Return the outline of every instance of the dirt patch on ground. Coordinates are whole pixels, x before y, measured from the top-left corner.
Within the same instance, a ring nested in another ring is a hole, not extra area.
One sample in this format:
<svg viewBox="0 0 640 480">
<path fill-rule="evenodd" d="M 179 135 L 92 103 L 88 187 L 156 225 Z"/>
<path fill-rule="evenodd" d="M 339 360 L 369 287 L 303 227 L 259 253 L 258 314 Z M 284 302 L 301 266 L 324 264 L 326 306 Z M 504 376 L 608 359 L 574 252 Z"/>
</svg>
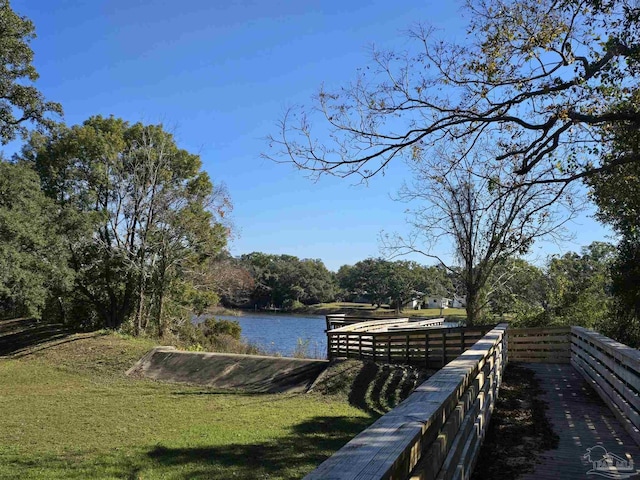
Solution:
<svg viewBox="0 0 640 480">
<path fill-rule="evenodd" d="M 542 391 L 533 371 L 517 364 L 509 364 L 505 371 L 496 406 L 492 415 L 487 435 L 479 454 L 478 461 L 472 476 L 472 480 L 481 480 L 498 477 L 502 480 L 514 480 L 524 473 L 532 471 L 539 455 L 546 450 L 557 448 L 559 439 L 545 415 L 547 404 L 540 398 Z"/>
<path fill-rule="evenodd" d="M 334 361 L 321 375 L 312 387 L 311 391 L 326 395 L 342 397 L 352 405 L 365 411 L 377 415 L 386 413 L 397 405 L 434 372 L 405 365 L 396 365 L 380 364 L 355 360 Z"/>
</svg>

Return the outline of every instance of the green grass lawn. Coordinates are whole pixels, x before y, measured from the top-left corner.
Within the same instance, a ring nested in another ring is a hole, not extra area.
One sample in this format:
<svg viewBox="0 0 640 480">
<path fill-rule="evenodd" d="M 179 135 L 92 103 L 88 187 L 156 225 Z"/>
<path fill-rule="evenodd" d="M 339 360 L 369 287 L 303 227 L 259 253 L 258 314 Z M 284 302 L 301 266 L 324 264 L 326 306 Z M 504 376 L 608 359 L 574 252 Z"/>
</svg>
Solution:
<svg viewBox="0 0 640 480">
<path fill-rule="evenodd" d="M 351 406 L 344 399 L 316 394 L 248 394 L 223 392 L 200 387 L 170 384 L 127 378 L 122 373 L 153 345 L 150 341 L 130 339 L 112 335 L 70 336 L 56 345 L 23 352 L 17 357 L 0 358 L 0 479 L 168 478 L 172 479 L 301 478 L 373 421 L 375 417 Z"/>
<path fill-rule="evenodd" d="M 362 314 L 366 316 L 373 315 L 384 315 L 395 314 L 395 310 L 384 306 L 379 308 L 367 304 L 344 302 L 334 302 L 332 303 L 323 303 L 309 306 L 304 309 L 307 313 L 314 314 L 347 313 L 351 315 L 355 315 Z M 433 317 L 441 315 L 440 309 L 424 309 L 420 310 L 408 309 L 403 309 L 400 315 L 407 316 Z M 442 311 L 442 316 L 459 316 L 466 317 L 466 310 L 457 308 L 447 308 Z"/>
</svg>

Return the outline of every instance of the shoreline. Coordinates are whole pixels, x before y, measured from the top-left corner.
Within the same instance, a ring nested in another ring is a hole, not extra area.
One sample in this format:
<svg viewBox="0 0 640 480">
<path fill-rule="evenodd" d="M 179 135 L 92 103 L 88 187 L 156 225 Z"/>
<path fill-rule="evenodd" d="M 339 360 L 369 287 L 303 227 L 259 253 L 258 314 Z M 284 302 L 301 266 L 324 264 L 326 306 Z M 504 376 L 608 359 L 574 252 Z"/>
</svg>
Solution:
<svg viewBox="0 0 640 480">
<path fill-rule="evenodd" d="M 367 304 L 317 304 L 302 307 L 291 311 L 263 309 L 256 310 L 252 308 L 237 308 L 215 307 L 207 311 L 206 314 L 214 316 L 219 315 L 241 317 L 248 314 L 257 313 L 264 314 L 305 315 L 316 315 L 321 316 L 335 314 L 344 314 L 354 316 L 360 316 L 364 318 L 375 318 L 382 315 L 387 316 L 396 314 L 395 310 L 386 308 L 374 308 Z M 433 318 L 442 316 L 447 317 L 466 317 L 466 312 L 461 309 L 445 309 L 441 315 L 439 309 L 426 309 L 422 310 L 404 310 L 397 316 L 404 317 L 416 317 Z"/>
</svg>

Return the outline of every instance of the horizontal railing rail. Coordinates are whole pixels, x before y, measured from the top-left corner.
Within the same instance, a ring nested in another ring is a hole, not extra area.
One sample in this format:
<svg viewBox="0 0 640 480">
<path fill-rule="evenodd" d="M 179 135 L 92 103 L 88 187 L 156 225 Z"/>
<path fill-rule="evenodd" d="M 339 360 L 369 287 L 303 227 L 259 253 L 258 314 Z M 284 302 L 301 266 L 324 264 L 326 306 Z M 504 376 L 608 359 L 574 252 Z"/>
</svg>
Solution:
<svg viewBox="0 0 640 480">
<path fill-rule="evenodd" d="M 496 325 L 488 325 L 469 327 L 458 327 L 438 328 L 435 324 L 430 327 L 412 328 L 411 322 L 399 324 L 371 325 L 367 328 L 354 330 L 355 325 L 327 331 L 327 355 L 329 359 L 344 358 L 351 358 L 389 363 L 400 363 L 430 368 L 441 368 L 473 345 Z"/>
<path fill-rule="evenodd" d="M 399 322 L 431 322 L 435 324 L 441 324 L 445 322 L 444 317 L 432 317 L 428 318 L 420 317 L 409 317 L 387 316 L 364 317 L 360 316 L 349 316 L 342 314 L 330 314 L 326 316 L 326 330 L 332 330 L 356 324 L 359 324 L 371 322 L 381 322 L 381 324 Z"/>
<path fill-rule="evenodd" d="M 397 320 L 405 317 L 398 317 L 398 315 L 380 315 L 364 317 L 363 316 L 340 314 L 329 314 L 324 317 L 326 318 L 327 330 L 330 330 L 348 325 L 369 321 Z M 406 318 L 407 322 L 408 318 Z"/>
<path fill-rule="evenodd" d="M 360 478 L 369 480 L 414 478 L 419 479 L 436 478 L 444 480 L 455 479 L 468 479 L 471 473 L 494 406 L 507 357 L 506 323 L 493 328 L 459 356 L 423 383 L 397 407 L 382 417 L 362 432 L 305 478 L 309 480 L 322 479 L 342 480 Z"/>
<path fill-rule="evenodd" d="M 640 351 L 627 346 L 595 332 L 581 327 L 571 327 L 571 363 L 584 377 L 609 407 L 638 445 L 640 444 Z"/>
<path fill-rule="evenodd" d="M 508 328 L 509 354 L 510 361 L 518 362 L 541 363 L 569 363 L 571 353 L 570 344 L 571 327 L 564 327 L 522 328 Z"/>
<path fill-rule="evenodd" d="M 401 318 L 395 317 L 394 318 L 384 319 L 372 319 L 364 320 L 328 330 L 327 333 L 353 332 L 366 330 L 367 331 L 383 330 L 390 326 L 409 324 L 409 317 L 403 317 Z"/>
</svg>

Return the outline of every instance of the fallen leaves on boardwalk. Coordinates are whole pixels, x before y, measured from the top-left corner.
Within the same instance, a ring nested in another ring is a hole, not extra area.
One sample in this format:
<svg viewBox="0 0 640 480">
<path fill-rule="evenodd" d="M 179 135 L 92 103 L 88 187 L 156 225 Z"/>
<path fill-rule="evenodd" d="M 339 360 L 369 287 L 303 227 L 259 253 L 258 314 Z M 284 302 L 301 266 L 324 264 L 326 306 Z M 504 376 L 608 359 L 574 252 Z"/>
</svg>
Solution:
<svg viewBox="0 0 640 480">
<path fill-rule="evenodd" d="M 481 449 L 478 460 L 472 479 L 477 480 L 496 478 L 503 480 L 513 480 L 523 473 L 532 470 L 540 453 L 558 447 L 558 438 L 545 415 L 546 403 L 539 397 L 541 393 L 540 386 L 532 371 L 517 364 L 509 364 L 506 370 L 484 444 Z"/>
</svg>

